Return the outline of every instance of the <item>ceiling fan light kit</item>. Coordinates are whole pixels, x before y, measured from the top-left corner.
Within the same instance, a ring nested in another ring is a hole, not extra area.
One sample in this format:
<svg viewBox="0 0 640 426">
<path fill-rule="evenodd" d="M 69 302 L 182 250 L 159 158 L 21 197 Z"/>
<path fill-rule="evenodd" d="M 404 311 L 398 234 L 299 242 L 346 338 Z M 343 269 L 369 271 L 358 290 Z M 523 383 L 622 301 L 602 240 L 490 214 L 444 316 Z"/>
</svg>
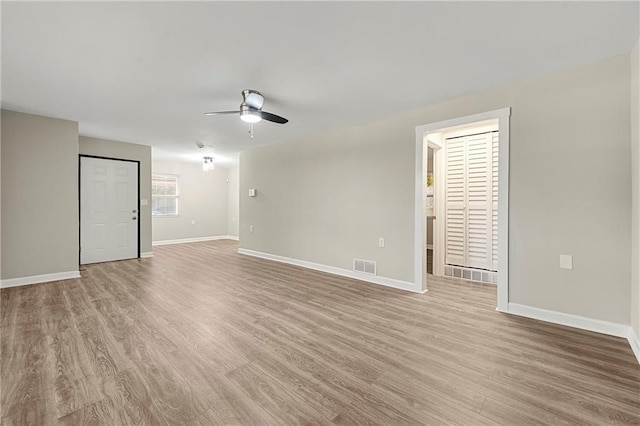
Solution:
<svg viewBox="0 0 640 426">
<path fill-rule="evenodd" d="M 240 108 L 239 115 L 240 113 L 240 119 L 245 122 L 253 124 L 261 121 L 262 117 L 259 110 L 255 109 L 243 104 Z"/>
</svg>

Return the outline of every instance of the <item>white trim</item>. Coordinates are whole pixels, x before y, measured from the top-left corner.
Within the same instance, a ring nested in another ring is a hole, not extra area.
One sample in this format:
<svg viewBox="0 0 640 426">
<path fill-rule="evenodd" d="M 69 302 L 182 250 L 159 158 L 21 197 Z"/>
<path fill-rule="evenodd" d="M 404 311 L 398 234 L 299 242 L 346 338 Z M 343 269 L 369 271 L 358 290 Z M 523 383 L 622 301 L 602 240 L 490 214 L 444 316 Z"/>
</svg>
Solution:
<svg viewBox="0 0 640 426">
<path fill-rule="evenodd" d="M 627 338 L 631 347 L 632 350 L 639 364 L 640 364 L 640 340 L 633 329 L 633 328 L 629 327 L 629 334 Z"/>
<path fill-rule="evenodd" d="M 152 246 L 166 245 L 175 244 L 189 243 L 209 241 L 218 240 L 228 239 L 233 240 L 238 240 L 238 237 L 227 235 L 221 235 L 217 236 L 200 237 L 190 238 L 181 239 L 167 240 L 152 241 Z"/>
<path fill-rule="evenodd" d="M 601 320 L 593 319 L 581 316 L 524 305 L 513 303 L 509 303 L 506 313 L 517 315 L 557 324 L 619 337 L 629 338 L 629 325 L 615 323 Z"/>
<path fill-rule="evenodd" d="M 441 217 L 440 221 L 437 220 L 433 221 L 433 240 L 434 244 L 433 261 L 433 268 L 432 272 L 434 276 L 444 276 L 444 266 L 445 255 L 444 250 L 436 250 L 435 247 L 445 247 L 445 236 L 444 227 L 440 225 L 443 221 L 445 217 L 445 196 L 445 174 L 444 163 L 445 151 L 444 151 L 441 138 L 435 138 L 439 140 L 428 139 L 428 147 L 433 149 L 434 173 L 435 184 L 434 199 L 434 213 L 436 217 Z M 425 283 L 425 286 L 429 284 Z"/>
<path fill-rule="evenodd" d="M 81 278 L 79 271 L 69 271 L 67 272 L 63 272 L 47 274 L 32 276 L 22 277 L 10 279 L 5 279 L 0 281 L 0 288 L 6 288 L 41 283 L 70 279 Z"/>
<path fill-rule="evenodd" d="M 509 277 L 508 264 L 509 246 L 508 242 L 509 170 L 509 141 L 510 135 L 509 120 L 511 108 L 505 108 L 432 123 L 416 127 L 415 213 L 414 222 L 415 233 L 414 246 L 414 274 L 415 286 L 421 289 L 427 288 L 425 268 L 426 256 L 426 236 L 424 232 L 424 197 L 423 172 L 424 140 L 428 133 L 442 132 L 453 127 L 461 126 L 476 122 L 498 119 L 500 136 L 499 161 L 498 259 L 497 309 L 504 312 L 508 311 L 508 301 Z"/>
<path fill-rule="evenodd" d="M 245 255 L 251 256 L 273 261 L 289 264 L 340 276 L 356 279 L 362 281 L 394 288 L 421 294 L 424 291 L 420 288 L 416 288 L 415 283 L 404 281 L 384 277 L 376 276 L 322 264 L 315 263 L 297 259 L 255 251 L 247 249 L 239 248 L 238 253 Z"/>
<path fill-rule="evenodd" d="M 510 116 L 510 107 L 494 110 L 456 118 L 427 124 L 417 127 L 421 130 L 420 137 L 424 136 L 424 133 L 429 133 L 437 131 L 443 131 L 452 127 L 456 127 L 472 123 L 484 121 L 499 118 L 502 116 Z M 503 131 L 500 127 L 499 131 Z"/>
<path fill-rule="evenodd" d="M 153 256 L 153 252 L 144 252 L 140 253 L 140 258 L 152 258 Z"/>
<path fill-rule="evenodd" d="M 640 365 L 640 340 L 631 326 L 627 325 L 589 318 L 581 316 L 543 309 L 515 303 L 508 303 L 508 310 L 502 312 L 552 323 L 609 335 L 627 339 L 633 353 Z"/>
<path fill-rule="evenodd" d="M 497 305 L 498 309 L 507 309 L 509 301 L 509 192 L 510 140 L 510 108 L 505 108 L 499 116 L 499 156 L 498 179 L 498 272 L 497 295 Z"/>
<path fill-rule="evenodd" d="M 427 170 L 424 166 L 424 133 L 420 127 L 416 127 L 416 146 L 415 163 L 416 171 L 414 180 L 415 190 L 414 213 L 414 258 L 414 278 L 415 286 L 422 291 L 426 289 L 426 243 L 425 196 L 424 174 L 423 170 Z"/>
</svg>

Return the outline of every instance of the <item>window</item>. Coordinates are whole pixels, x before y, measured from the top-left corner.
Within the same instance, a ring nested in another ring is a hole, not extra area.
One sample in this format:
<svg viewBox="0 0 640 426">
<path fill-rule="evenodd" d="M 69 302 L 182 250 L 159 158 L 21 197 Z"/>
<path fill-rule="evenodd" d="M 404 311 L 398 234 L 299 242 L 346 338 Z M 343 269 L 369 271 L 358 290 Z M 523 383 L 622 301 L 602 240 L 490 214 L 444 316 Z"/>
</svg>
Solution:
<svg viewBox="0 0 640 426">
<path fill-rule="evenodd" d="M 173 217 L 178 216 L 179 178 L 177 175 L 161 174 L 152 174 L 152 216 L 159 217 Z"/>
</svg>

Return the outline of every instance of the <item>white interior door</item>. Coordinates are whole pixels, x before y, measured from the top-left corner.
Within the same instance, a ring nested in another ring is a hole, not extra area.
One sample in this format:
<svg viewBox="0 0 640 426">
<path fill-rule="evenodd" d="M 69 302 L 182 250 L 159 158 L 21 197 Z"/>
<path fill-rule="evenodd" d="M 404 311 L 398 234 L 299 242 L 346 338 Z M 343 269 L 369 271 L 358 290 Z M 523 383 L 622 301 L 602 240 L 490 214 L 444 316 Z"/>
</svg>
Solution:
<svg viewBox="0 0 640 426">
<path fill-rule="evenodd" d="M 85 264 L 134 258 L 138 258 L 138 211 L 138 162 L 88 157 L 80 157 L 80 263 Z"/>
</svg>

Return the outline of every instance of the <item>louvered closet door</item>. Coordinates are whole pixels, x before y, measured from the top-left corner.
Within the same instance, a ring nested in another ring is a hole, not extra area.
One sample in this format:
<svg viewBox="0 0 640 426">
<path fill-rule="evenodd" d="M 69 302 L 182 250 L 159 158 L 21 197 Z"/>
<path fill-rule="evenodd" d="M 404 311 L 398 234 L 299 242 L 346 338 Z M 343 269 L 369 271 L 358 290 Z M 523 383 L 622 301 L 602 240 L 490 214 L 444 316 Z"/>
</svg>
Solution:
<svg viewBox="0 0 640 426">
<path fill-rule="evenodd" d="M 446 242 L 445 255 L 445 263 L 453 265 L 465 266 L 465 248 L 467 244 L 465 228 L 466 224 L 465 216 L 466 146 L 466 139 L 462 137 L 447 140 L 445 145 L 446 163 L 446 178 L 445 183 L 446 211 L 445 238 Z"/>
<path fill-rule="evenodd" d="M 466 249 L 466 266 L 485 269 L 492 269 L 492 171 L 491 164 L 492 154 L 491 133 L 476 135 L 466 137 L 467 148 L 466 217 L 467 224 Z"/>
<path fill-rule="evenodd" d="M 498 157 L 498 132 L 481 134 L 447 139 L 445 144 L 446 162 L 446 187 L 445 263 L 455 265 L 497 271 Z"/>
<path fill-rule="evenodd" d="M 498 177 L 499 155 L 499 135 L 497 131 L 491 133 L 492 145 L 492 265 L 491 270 L 497 271 L 498 265 Z"/>
</svg>

